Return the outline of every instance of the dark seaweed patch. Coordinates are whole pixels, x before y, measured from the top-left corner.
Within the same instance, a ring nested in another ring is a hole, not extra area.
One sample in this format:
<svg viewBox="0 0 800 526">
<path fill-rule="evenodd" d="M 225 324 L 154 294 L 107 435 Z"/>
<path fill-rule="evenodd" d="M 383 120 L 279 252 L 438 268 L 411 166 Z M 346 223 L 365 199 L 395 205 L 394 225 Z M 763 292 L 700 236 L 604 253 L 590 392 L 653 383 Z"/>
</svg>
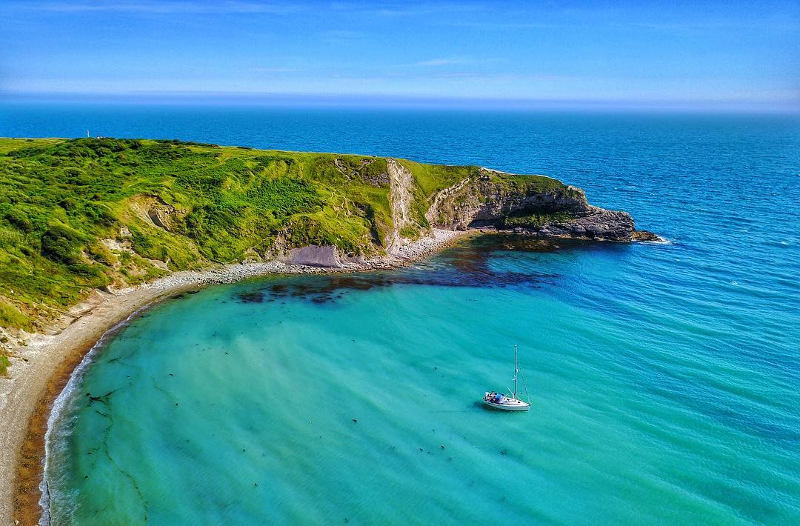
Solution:
<svg viewBox="0 0 800 526">
<path fill-rule="evenodd" d="M 88 405 L 91 405 L 96 402 L 99 402 L 103 404 L 108 404 L 110 396 L 117 390 L 112 390 L 103 395 L 98 396 L 94 396 L 90 393 L 87 392 L 86 395 L 89 401 Z"/>
<path fill-rule="evenodd" d="M 244 292 L 239 292 L 236 296 L 239 301 L 243 303 L 263 303 L 264 299 L 264 294 L 259 291 L 246 291 Z"/>
<path fill-rule="evenodd" d="M 551 243 L 519 236 L 486 236 L 490 238 L 445 252 L 433 260 L 408 268 L 391 272 L 380 272 L 361 274 L 334 274 L 323 276 L 304 276 L 285 278 L 257 289 L 240 292 L 235 296 L 243 303 L 260 303 L 289 298 L 303 299 L 318 304 L 330 303 L 340 299 L 349 291 L 365 291 L 383 287 L 415 285 L 424 286 L 489 288 L 496 287 L 538 288 L 554 282 L 558 275 L 550 273 L 500 271 L 492 269 L 489 264 L 490 259 L 503 258 L 506 251 L 518 251 L 533 252 L 550 251 L 557 247 Z"/>
</svg>

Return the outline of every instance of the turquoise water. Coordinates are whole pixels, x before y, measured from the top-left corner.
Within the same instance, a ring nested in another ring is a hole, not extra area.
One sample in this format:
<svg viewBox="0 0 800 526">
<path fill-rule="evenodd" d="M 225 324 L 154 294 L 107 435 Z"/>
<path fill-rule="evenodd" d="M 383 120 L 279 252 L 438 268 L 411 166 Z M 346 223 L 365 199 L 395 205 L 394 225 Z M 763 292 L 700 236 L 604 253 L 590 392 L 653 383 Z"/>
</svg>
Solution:
<svg viewBox="0 0 800 526">
<path fill-rule="evenodd" d="M 245 109 L 57 107 L 5 107 L 0 112 L 0 135 L 80 135 L 89 122 L 105 135 L 177 137 L 228 144 L 396 155 L 431 162 L 474 163 L 512 171 L 546 173 L 585 188 L 592 203 L 631 211 L 639 225 L 669 238 L 670 244 L 565 245 L 549 252 L 505 238 L 480 238 L 403 271 L 355 276 L 280 277 L 206 289 L 159 305 L 131 323 L 101 347 L 54 422 L 48 471 L 53 523 L 282 523 L 652 523 L 783 524 L 800 522 L 800 284 L 800 122 L 795 116 L 593 115 Z M 485 389 L 505 389 L 510 383 L 514 343 L 518 345 L 533 406 L 528 415 L 487 412 L 474 403 Z"/>
</svg>

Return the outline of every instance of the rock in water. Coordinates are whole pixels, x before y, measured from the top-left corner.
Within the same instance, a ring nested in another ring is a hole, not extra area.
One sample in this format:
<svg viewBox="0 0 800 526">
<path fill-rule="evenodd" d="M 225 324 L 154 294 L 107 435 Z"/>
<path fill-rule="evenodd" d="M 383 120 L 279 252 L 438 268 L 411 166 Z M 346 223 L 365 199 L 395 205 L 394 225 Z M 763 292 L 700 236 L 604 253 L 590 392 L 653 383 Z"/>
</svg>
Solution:
<svg viewBox="0 0 800 526">
<path fill-rule="evenodd" d="M 664 239 L 652 232 L 644 230 L 637 230 L 633 232 L 632 239 L 634 241 L 654 241 L 658 242 L 660 241 L 664 241 Z"/>
<path fill-rule="evenodd" d="M 558 221 L 547 223 L 541 227 L 532 229 L 533 232 L 545 237 L 565 237 L 583 239 L 592 239 L 614 241 L 631 241 L 635 231 L 633 218 L 627 212 L 607 210 L 593 207 L 584 215 L 580 215 L 567 221 Z"/>
</svg>

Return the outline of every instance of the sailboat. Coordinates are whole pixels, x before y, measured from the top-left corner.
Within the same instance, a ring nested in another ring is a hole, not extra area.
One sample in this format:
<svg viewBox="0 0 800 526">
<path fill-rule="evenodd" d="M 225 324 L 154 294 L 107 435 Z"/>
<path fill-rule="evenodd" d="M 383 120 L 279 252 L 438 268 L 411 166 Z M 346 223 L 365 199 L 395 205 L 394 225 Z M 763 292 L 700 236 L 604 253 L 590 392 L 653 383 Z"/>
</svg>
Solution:
<svg viewBox="0 0 800 526">
<path fill-rule="evenodd" d="M 517 380 L 519 372 L 518 361 L 518 349 L 516 344 L 514 347 L 514 375 L 513 379 L 514 387 L 513 391 L 511 395 L 494 392 L 485 392 L 483 399 L 484 405 L 495 409 L 507 411 L 528 411 L 530 407 L 530 403 L 517 398 Z"/>
</svg>

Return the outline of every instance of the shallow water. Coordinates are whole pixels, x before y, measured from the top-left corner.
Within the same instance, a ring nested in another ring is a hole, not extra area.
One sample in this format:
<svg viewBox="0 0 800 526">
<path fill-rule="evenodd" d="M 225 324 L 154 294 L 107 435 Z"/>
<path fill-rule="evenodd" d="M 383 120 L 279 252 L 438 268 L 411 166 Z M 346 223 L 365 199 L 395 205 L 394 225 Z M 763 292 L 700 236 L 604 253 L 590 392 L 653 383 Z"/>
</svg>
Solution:
<svg viewBox="0 0 800 526">
<path fill-rule="evenodd" d="M 546 173 L 585 188 L 592 203 L 631 211 L 640 226 L 669 238 L 671 244 L 567 245 L 548 252 L 501 238 L 481 238 L 403 271 L 365 275 L 282 277 L 216 287 L 169 301 L 145 313 L 102 348 L 55 424 L 49 473 L 54 524 L 152 521 L 159 524 L 284 522 L 495 523 L 795 523 L 800 521 L 800 350 L 800 221 L 800 122 L 796 117 L 506 114 L 231 110 L 229 114 L 177 108 L 110 110 L 75 106 L 50 109 L 50 121 L 32 110 L 0 124 L 0 135 L 54 135 L 65 135 L 64 123 L 95 120 L 111 129 L 105 135 L 161 136 L 268 147 L 387 154 L 434 162 L 474 163 L 512 171 Z M 533 406 L 528 415 L 487 412 L 474 403 L 485 390 L 510 386 L 514 343 L 518 345 Z"/>
</svg>

